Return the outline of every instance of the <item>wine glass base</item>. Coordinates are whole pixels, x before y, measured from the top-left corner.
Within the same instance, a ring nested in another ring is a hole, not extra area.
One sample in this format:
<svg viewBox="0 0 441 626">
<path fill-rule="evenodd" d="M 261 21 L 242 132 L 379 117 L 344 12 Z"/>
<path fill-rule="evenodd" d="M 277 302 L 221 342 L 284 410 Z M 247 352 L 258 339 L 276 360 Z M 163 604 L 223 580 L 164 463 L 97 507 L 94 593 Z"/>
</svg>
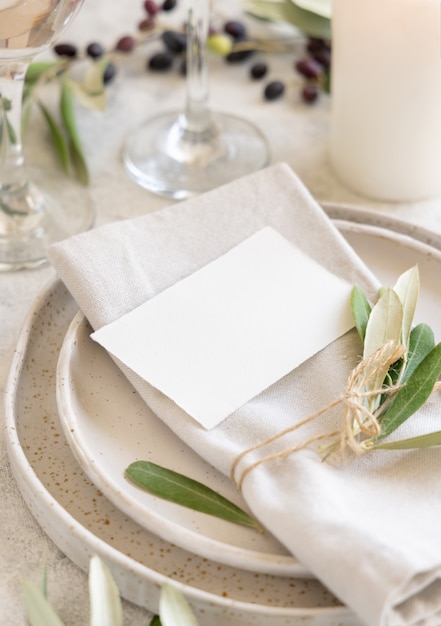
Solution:
<svg viewBox="0 0 441 626">
<path fill-rule="evenodd" d="M 26 188 L 26 193 L 16 197 L 11 194 L 5 197 L 0 195 L 0 272 L 8 272 L 39 267 L 47 263 L 47 252 L 49 246 L 70 236 L 87 230 L 93 225 L 95 213 L 90 194 L 87 189 L 78 183 L 62 176 L 57 179 L 53 171 L 44 172 L 31 168 L 26 169 L 31 181 Z M 28 211 L 24 210 L 23 202 L 27 203 Z"/>
<path fill-rule="evenodd" d="M 269 161 L 269 152 L 266 140 L 256 127 L 244 119 L 221 113 L 211 113 L 211 128 L 203 131 L 189 131 L 182 126 L 183 116 L 176 112 L 172 112 L 151 119 L 129 136 L 124 147 L 123 160 L 129 175 L 141 186 L 156 194 L 179 200 L 191 197 L 222 185 L 264 167 Z"/>
</svg>

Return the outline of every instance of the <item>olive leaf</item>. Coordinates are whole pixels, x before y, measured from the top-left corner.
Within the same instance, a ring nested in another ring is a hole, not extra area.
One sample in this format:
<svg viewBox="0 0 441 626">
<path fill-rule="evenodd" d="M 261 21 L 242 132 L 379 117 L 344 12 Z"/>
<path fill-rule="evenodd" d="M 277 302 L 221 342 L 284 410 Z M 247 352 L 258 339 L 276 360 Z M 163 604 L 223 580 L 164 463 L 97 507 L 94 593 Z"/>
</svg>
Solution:
<svg viewBox="0 0 441 626">
<path fill-rule="evenodd" d="M 404 450 L 413 449 L 418 449 L 437 446 L 441 445 L 441 431 L 434 432 L 414 437 L 392 442 L 384 442 L 370 445 L 370 449 Z"/>
<path fill-rule="evenodd" d="M 64 626 L 64 624 L 56 613 L 52 606 L 47 599 L 44 592 L 32 582 L 25 580 L 22 584 L 22 586 L 25 608 L 29 625 L 30 626 Z"/>
<path fill-rule="evenodd" d="M 408 349 L 408 356 L 404 371 L 401 378 L 401 382 L 404 383 L 410 376 L 418 365 L 435 346 L 435 341 L 433 331 L 427 324 L 421 323 L 414 327 L 410 333 Z"/>
<path fill-rule="evenodd" d="M 387 287 L 382 293 L 379 299 L 372 309 L 367 322 L 364 340 L 363 358 L 365 359 L 373 354 L 378 350 L 383 348 L 386 344 L 390 344 L 392 350 L 399 344 L 401 333 L 403 309 L 401 302 L 397 294 L 391 289 Z M 379 362 L 375 375 L 369 377 L 366 387 L 366 391 L 381 389 L 386 377 L 390 372 L 390 368 L 388 358 L 386 358 L 381 365 Z M 372 411 L 377 404 L 383 402 L 384 398 L 373 396 L 367 401 Z"/>
<path fill-rule="evenodd" d="M 21 128 L 22 136 L 23 138 L 26 134 L 29 123 L 31 113 L 34 102 L 33 98 L 29 97 L 24 97 L 22 105 L 22 117 Z"/>
<path fill-rule="evenodd" d="M 40 101 L 38 105 L 48 125 L 56 152 L 58 156 L 62 167 L 65 173 L 69 174 L 71 167 L 71 163 L 68 143 L 62 129 L 48 110 Z"/>
<path fill-rule="evenodd" d="M 183 594 L 168 583 L 164 583 L 161 588 L 159 603 L 159 609 L 160 623 L 164 626 L 198 626 L 197 620 Z"/>
<path fill-rule="evenodd" d="M 331 20 L 332 14 L 332 4 L 331 0 L 291 0 L 291 2 L 300 8 L 304 9 Z"/>
<path fill-rule="evenodd" d="M 13 145 L 17 144 L 18 141 L 16 133 L 14 128 L 10 122 L 7 116 L 5 114 L 6 129 L 7 127 L 8 136 L 10 143 Z"/>
<path fill-rule="evenodd" d="M 60 65 L 59 61 L 42 61 L 36 62 L 30 64 L 27 69 L 25 79 L 26 86 L 30 86 L 34 84 L 43 77 L 43 75 L 47 74 L 49 70 L 52 70 L 56 67 Z"/>
<path fill-rule="evenodd" d="M 148 461 L 137 461 L 129 465 L 125 472 L 127 477 L 138 486 L 157 496 L 188 508 L 229 521 L 261 530 L 260 525 L 251 516 L 236 505 L 205 485 L 186 476 Z"/>
<path fill-rule="evenodd" d="M 75 119 L 75 95 L 83 92 L 83 88 L 75 81 L 69 79 L 67 73 L 69 66 L 68 62 L 64 59 L 54 62 L 40 62 L 31 64 L 26 73 L 23 103 L 22 132 L 26 131 L 33 102 L 37 103 L 47 124 L 55 151 L 66 174 L 75 173 L 80 182 L 85 185 L 89 185 L 89 173 Z M 62 124 L 58 123 L 50 111 L 41 101 L 39 95 L 40 87 L 55 80 L 60 84 L 60 98 L 59 107 L 61 115 Z M 93 98 L 91 94 L 86 104 L 84 95 L 82 102 L 90 108 L 98 109 L 98 100 L 100 111 L 105 105 L 105 94 Z M 103 68 L 93 69 L 101 75 L 101 85 L 100 89 L 104 89 L 102 76 Z"/>
<path fill-rule="evenodd" d="M 365 337 L 367 324 L 371 311 L 371 307 L 365 294 L 361 288 L 356 285 L 352 290 L 350 298 L 350 303 L 353 317 L 356 328 L 361 339 L 364 341 Z"/>
<path fill-rule="evenodd" d="M 331 39 L 331 33 L 330 20 L 318 14 L 297 6 L 290 0 L 247 0 L 244 5 L 244 10 L 251 15 L 257 18 L 277 22 L 287 22 L 295 26 L 307 35 L 325 39 Z"/>
<path fill-rule="evenodd" d="M 408 379 L 396 393 L 393 400 L 381 420 L 381 432 L 372 440 L 375 442 L 388 436 L 400 426 L 424 404 L 431 394 L 436 382 L 441 374 L 441 343 L 436 345 L 416 367 Z"/>
<path fill-rule="evenodd" d="M 70 85 L 76 98 L 82 105 L 91 110 L 104 111 L 107 106 L 107 94 L 104 82 L 104 73 L 109 61 L 103 59 L 92 64 L 88 69 L 83 82 L 71 81 Z"/>
<path fill-rule="evenodd" d="M 12 101 L 9 99 L 0 95 L 0 122 L 3 132 L 3 124 L 5 125 L 9 141 L 13 145 L 17 144 L 18 139 L 15 130 L 8 117 L 8 113 L 12 110 Z"/>
<path fill-rule="evenodd" d="M 90 626 L 122 626 L 123 622 L 122 606 L 119 592 L 116 584 L 108 568 L 100 558 L 96 556 L 91 557 L 89 567 L 89 582 L 90 614 Z"/>
<path fill-rule="evenodd" d="M 161 621 L 159 615 L 154 615 L 149 623 L 149 626 L 161 626 Z"/>
<path fill-rule="evenodd" d="M 421 323 L 412 329 L 409 336 L 407 355 L 391 366 L 388 373 L 389 386 L 400 384 L 406 382 L 416 367 L 435 346 L 433 331 L 428 325 Z M 385 394 L 382 399 L 383 403 L 389 396 Z M 394 398 L 390 397 L 387 404 L 392 403 Z"/>
<path fill-rule="evenodd" d="M 400 299 L 403 309 L 403 313 L 401 339 L 402 343 L 407 346 L 419 295 L 419 286 L 420 286 L 418 266 L 414 266 L 407 271 L 400 275 L 393 289 Z"/>
<path fill-rule="evenodd" d="M 89 185 L 89 174 L 78 131 L 75 118 L 73 89 L 71 84 L 68 80 L 64 80 L 62 84 L 60 103 L 60 110 L 65 129 L 69 138 L 69 146 L 72 162 L 77 173 L 78 179 L 85 185 Z"/>
<path fill-rule="evenodd" d="M 393 289 L 386 288 L 379 299 L 372 309 L 366 328 L 363 357 L 366 358 L 390 341 L 392 341 L 397 345 L 399 344 L 402 326 L 403 308 L 400 299 Z"/>
</svg>

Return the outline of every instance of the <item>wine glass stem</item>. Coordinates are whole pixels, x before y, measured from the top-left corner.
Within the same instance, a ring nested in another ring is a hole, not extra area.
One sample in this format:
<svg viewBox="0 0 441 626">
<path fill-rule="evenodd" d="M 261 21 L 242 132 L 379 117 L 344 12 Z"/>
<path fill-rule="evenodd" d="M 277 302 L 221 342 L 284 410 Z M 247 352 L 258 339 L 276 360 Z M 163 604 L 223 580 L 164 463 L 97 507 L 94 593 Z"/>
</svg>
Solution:
<svg viewBox="0 0 441 626">
<path fill-rule="evenodd" d="M 210 0 L 192 0 L 188 13 L 187 36 L 187 72 L 186 83 L 187 93 L 185 113 L 185 125 L 188 131 L 204 133 L 211 127 L 211 117 L 208 102 L 209 97 L 208 78 L 207 42 L 210 16 Z"/>
<path fill-rule="evenodd" d="M 24 161 L 21 134 L 22 99 L 24 82 L 27 67 L 27 63 L 14 63 L 10 64 L 0 65 L 0 207 L 5 210 L 8 195 L 15 189 L 24 185 Z"/>
</svg>

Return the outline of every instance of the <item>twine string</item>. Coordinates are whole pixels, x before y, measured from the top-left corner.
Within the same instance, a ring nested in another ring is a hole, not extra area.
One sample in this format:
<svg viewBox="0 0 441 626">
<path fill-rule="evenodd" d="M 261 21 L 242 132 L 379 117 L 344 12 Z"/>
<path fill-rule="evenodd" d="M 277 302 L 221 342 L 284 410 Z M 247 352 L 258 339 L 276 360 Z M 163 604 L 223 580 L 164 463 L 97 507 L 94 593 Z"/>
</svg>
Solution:
<svg viewBox="0 0 441 626">
<path fill-rule="evenodd" d="M 357 436 L 361 434 L 371 437 L 379 434 L 381 429 L 377 415 L 375 402 L 365 402 L 370 399 L 377 399 L 379 395 L 386 394 L 390 396 L 394 394 L 402 387 L 398 384 L 383 388 L 382 384 L 390 366 L 401 358 L 406 350 L 405 346 L 389 341 L 358 364 L 349 375 L 344 393 L 320 409 L 298 422 L 261 441 L 240 453 L 234 460 L 231 467 L 231 477 L 240 490 L 247 474 L 260 465 L 272 460 L 281 459 L 323 440 L 332 439 L 331 443 L 323 448 L 327 456 L 332 452 L 337 450 L 341 452 L 349 448 L 358 455 L 364 450 Z M 344 416 L 343 423 L 340 429 L 313 435 L 302 442 L 277 452 L 266 455 L 248 465 L 236 476 L 238 465 L 247 455 L 269 445 L 291 433 L 314 421 L 339 404 L 344 404 Z M 369 389 L 369 383 L 381 380 L 377 387 Z"/>
</svg>

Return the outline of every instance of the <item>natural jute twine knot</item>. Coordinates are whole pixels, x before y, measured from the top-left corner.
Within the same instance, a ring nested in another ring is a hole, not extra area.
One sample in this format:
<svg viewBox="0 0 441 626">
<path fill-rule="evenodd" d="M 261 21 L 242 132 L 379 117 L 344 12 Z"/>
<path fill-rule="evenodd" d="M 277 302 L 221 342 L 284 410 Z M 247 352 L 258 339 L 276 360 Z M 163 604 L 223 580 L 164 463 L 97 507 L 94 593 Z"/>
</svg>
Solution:
<svg viewBox="0 0 441 626">
<path fill-rule="evenodd" d="M 406 351 L 405 346 L 396 344 L 390 341 L 360 362 L 352 371 L 348 378 L 345 392 L 328 404 L 306 418 L 247 449 L 238 455 L 233 462 L 231 469 L 231 477 L 240 490 L 247 474 L 260 465 L 276 459 L 282 459 L 315 443 L 325 440 L 332 440 L 323 450 L 330 452 L 342 452 L 349 449 L 358 454 L 364 451 L 359 435 L 371 437 L 378 435 L 381 429 L 377 416 L 377 403 L 368 401 L 385 394 L 392 397 L 400 388 L 400 384 L 389 387 L 382 387 L 383 380 L 391 365 L 400 359 Z M 280 451 L 263 457 L 246 466 L 236 478 L 238 464 L 249 454 L 264 447 L 312 422 L 339 404 L 344 405 L 343 424 L 339 429 L 314 435 L 304 441 Z M 372 388 L 372 381 L 376 382 L 379 377 L 381 381 L 379 387 Z"/>
</svg>

